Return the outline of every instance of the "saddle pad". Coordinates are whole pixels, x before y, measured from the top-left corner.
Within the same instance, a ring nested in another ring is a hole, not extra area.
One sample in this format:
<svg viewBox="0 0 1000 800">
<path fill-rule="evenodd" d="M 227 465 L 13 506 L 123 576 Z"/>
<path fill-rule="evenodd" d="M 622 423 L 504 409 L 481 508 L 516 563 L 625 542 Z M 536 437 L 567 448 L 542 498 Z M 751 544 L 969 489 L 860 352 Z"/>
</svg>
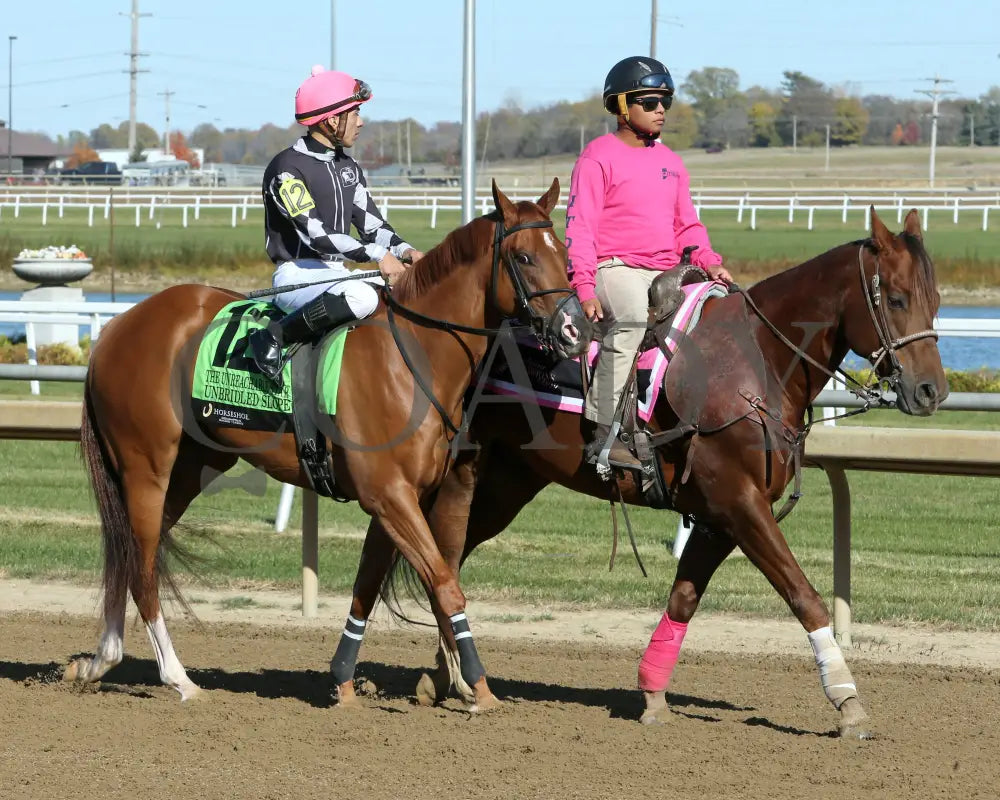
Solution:
<svg viewBox="0 0 1000 800">
<path fill-rule="evenodd" d="M 259 371 L 249 350 L 248 337 L 252 331 L 282 317 L 282 312 L 269 302 L 243 300 L 231 303 L 222 308 L 209 325 L 200 343 L 194 371 L 191 401 L 196 418 L 205 426 L 270 431 L 291 430 L 292 394 L 290 361 L 282 367 L 283 385 L 280 389 Z M 316 399 L 295 398 L 295 402 L 315 402 L 320 412 L 332 415 L 336 414 L 337 396 L 346 330 L 342 329 L 326 335 L 318 346 Z"/>
<path fill-rule="evenodd" d="M 530 387 L 516 381 L 505 353 L 499 353 L 482 385 L 486 393 L 517 397 L 540 406 L 576 413 L 583 413 L 584 400 L 579 359 L 556 360 L 540 351 L 536 338 L 532 338 L 517 341 L 518 352 L 530 380 Z M 725 284 L 713 281 L 693 284 L 683 287 L 685 298 L 672 320 L 670 334 L 666 337 L 667 353 L 657 347 L 641 353 L 637 365 L 638 416 L 644 421 L 649 421 L 662 388 L 670 357 L 675 353 L 680 340 L 695 327 L 700 318 L 703 305 L 709 298 L 727 296 L 728 288 Z M 590 377 L 601 349 L 599 343 L 593 341 L 587 357 Z"/>
</svg>

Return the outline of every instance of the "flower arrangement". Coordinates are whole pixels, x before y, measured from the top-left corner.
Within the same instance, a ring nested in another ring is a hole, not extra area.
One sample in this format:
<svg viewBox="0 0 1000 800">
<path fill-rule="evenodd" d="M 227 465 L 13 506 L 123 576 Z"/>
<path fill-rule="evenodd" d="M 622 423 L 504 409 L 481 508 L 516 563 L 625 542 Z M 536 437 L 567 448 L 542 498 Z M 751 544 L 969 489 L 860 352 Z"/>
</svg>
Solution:
<svg viewBox="0 0 1000 800">
<path fill-rule="evenodd" d="M 83 260 L 88 259 L 88 256 L 74 244 L 68 247 L 64 246 L 50 246 L 39 249 L 22 249 L 17 256 L 17 260 Z"/>
</svg>

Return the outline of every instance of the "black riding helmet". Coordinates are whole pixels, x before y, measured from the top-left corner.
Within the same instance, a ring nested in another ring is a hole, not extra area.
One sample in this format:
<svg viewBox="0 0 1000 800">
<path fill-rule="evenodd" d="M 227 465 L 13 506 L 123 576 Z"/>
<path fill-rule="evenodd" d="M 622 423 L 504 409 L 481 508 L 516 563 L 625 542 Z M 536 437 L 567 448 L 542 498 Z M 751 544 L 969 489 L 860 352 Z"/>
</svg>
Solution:
<svg viewBox="0 0 1000 800">
<path fill-rule="evenodd" d="M 673 81 L 667 68 L 660 62 L 652 58 L 640 56 L 633 56 L 622 60 L 612 67 L 606 78 L 603 93 L 604 106 L 608 112 L 617 115 L 623 115 L 628 120 L 627 100 L 626 95 L 643 92 L 663 94 L 664 110 L 669 109 L 675 89 Z"/>
</svg>

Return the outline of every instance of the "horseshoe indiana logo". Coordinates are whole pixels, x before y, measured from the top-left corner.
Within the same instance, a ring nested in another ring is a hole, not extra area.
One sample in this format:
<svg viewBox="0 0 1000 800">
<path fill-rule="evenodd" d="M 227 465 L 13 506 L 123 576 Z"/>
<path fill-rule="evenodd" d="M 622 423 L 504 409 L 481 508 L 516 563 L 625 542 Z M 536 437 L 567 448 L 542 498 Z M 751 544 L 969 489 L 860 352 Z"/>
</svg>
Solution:
<svg viewBox="0 0 1000 800">
<path fill-rule="evenodd" d="M 211 416 L 213 411 L 213 407 L 212 403 L 207 403 L 203 408 L 201 413 L 204 418 L 207 418 Z"/>
<path fill-rule="evenodd" d="M 339 171 L 339 173 L 341 180 L 345 186 L 350 186 L 356 184 L 358 181 L 358 174 L 356 168 L 353 166 L 344 166 Z"/>
</svg>

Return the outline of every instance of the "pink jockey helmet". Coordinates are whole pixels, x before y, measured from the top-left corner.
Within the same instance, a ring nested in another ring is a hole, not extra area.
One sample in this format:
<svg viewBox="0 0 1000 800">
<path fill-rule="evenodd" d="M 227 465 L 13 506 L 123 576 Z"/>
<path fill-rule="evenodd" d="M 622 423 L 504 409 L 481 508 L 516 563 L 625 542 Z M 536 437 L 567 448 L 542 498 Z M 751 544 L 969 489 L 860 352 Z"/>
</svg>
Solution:
<svg viewBox="0 0 1000 800">
<path fill-rule="evenodd" d="M 295 101 L 295 120 L 304 126 L 312 126 L 326 119 L 355 108 L 372 98 L 371 89 L 365 82 L 354 78 L 343 72 L 326 70 L 318 65 L 312 68 L 310 77 L 305 80 L 296 92 Z"/>
</svg>

